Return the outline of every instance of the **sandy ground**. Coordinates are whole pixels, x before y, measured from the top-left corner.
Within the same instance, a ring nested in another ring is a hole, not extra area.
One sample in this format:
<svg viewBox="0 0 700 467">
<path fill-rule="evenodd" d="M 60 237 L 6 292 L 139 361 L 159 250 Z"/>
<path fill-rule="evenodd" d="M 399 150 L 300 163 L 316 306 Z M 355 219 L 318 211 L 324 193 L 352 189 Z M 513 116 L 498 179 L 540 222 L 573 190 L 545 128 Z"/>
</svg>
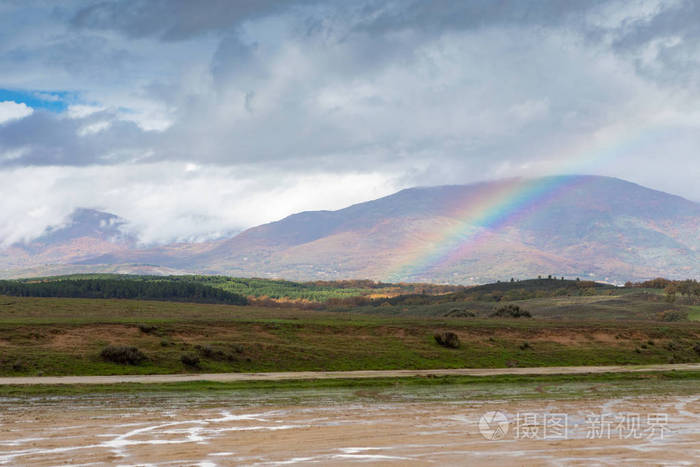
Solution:
<svg viewBox="0 0 700 467">
<path fill-rule="evenodd" d="M 665 395 L 583 400 L 563 400 L 390 402 L 380 400 L 307 404 L 275 405 L 241 405 L 234 399 L 164 399 L 70 398 L 19 403 L 0 399 L 0 465 L 178 465 L 218 466 L 237 465 L 330 465 L 356 463 L 383 465 L 590 466 L 700 465 L 700 395 Z M 481 417 L 494 410 L 504 414 L 507 431 L 501 438 L 493 428 L 504 424 L 480 424 Z M 565 424 L 552 427 L 545 418 L 560 417 L 566 414 Z M 638 420 L 638 425 L 623 421 Z"/>
<path fill-rule="evenodd" d="M 204 381 L 227 382 L 261 380 L 278 381 L 283 380 L 328 379 L 344 378 L 351 379 L 393 377 L 461 375 L 470 376 L 570 374 L 654 371 L 689 370 L 700 370 L 700 364 L 661 364 L 663 365 L 589 366 L 545 367 L 523 368 L 407 370 L 338 371 L 334 372 L 314 371 L 258 373 L 179 374 L 161 375 L 130 375 L 84 376 L 0 377 L 0 385 L 55 384 L 103 384 L 126 383 L 168 383 L 192 381 Z"/>
</svg>

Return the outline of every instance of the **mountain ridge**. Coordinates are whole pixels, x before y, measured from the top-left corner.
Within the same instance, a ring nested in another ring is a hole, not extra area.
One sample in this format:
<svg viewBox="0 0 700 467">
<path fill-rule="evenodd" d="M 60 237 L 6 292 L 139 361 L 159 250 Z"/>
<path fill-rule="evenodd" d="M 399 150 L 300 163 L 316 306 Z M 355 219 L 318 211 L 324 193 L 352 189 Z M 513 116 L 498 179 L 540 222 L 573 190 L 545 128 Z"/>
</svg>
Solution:
<svg viewBox="0 0 700 467">
<path fill-rule="evenodd" d="M 106 237 L 122 221 L 107 213 L 90 217 L 85 210 L 81 215 L 107 222 L 107 232 L 98 231 L 49 246 L 36 241 L 24 250 L 38 248 L 35 259 L 45 260 L 40 265 L 30 257 L 12 263 L 12 248 L 0 251 L 0 269 L 5 277 L 18 273 L 18 265 L 29 271 L 39 270 L 51 260 L 64 271 L 86 272 L 121 267 L 140 273 L 139 267 L 169 271 L 284 278 L 298 280 L 361 278 L 384 280 L 459 283 L 467 284 L 551 274 L 620 282 L 660 276 L 679 278 L 700 276 L 700 203 L 616 178 L 586 175 L 569 175 L 528 179 L 516 178 L 471 184 L 408 188 L 385 197 L 356 204 L 334 211 L 305 211 L 245 230 L 234 237 L 196 244 L 184 243 L 144 248 L 137 245 L 133 237 L 115 235 L 113 241 Z M 63 238 L 61 228 L 47 234 Z"/>
</svg>

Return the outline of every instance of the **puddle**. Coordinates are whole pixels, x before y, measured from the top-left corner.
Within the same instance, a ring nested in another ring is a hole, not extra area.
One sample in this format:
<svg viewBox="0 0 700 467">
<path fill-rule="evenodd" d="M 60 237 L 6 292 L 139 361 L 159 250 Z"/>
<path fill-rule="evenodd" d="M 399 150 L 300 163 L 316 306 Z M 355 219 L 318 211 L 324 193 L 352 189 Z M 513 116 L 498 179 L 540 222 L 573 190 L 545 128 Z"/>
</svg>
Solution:
<svg viewBox="0 0 700 467">
<path fill-rule="evenodd" d="M 209 466 L 242 465 L 326 465 L 343 464 L 420 465 L 444 464 L 451 465 L 700 465 L 700 395 L 692 394 L 692 387 L 680 394 L 641 395 L 584 399 L 509 399 L 498 393 L 493 400 L 464 398 L 468 388 L 453 387 L 418 391 L 388 391 L 378 400 L 369 400 L 350 390 L 268 394 L 246 393 L 30 398 L 0 399 L 0 465 L 176 465 Z M 492 417 L 484 426 L 484 415 L 498 412 L 503 418 Z M 506 427 L 504 436 L 494 436 L 496 426 Z M 558 415 L 559 423 L 551 423 Z"/>
</svg>

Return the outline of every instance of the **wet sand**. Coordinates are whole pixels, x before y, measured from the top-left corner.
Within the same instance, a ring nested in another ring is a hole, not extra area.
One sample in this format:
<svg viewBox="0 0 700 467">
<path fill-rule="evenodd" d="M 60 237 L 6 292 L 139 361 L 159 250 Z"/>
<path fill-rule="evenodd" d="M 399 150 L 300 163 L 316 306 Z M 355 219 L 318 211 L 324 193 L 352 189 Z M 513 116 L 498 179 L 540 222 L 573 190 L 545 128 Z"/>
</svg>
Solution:
<svg viewBox="0 0 700 467">
<path fill-rule="evenodd" d="M 230 395 L 212 397 L 190 396 L 166 397 L 110 396 L 20 400 L 0 400 L 0 465 L 200 465 L 330 465 L 356 463 L 387 465 L 480 465 L 489 466 L 586 465 L 700 465 L 700 395 L 635 396 L 578 400 L 469 400 L 452 397 L 445 400 L 412 401 L 410 395 L 398 401 L 393 396 L 355 390 L 353 400 L 319 394 L 317 403 L 307 397 L 302 403 L 279 404 L 279 400 L 261 402 Z M 489 411 L 503 412 L 509 429 L 500 440 L 488 426 L 483 436 L 479 423 L 482 416 Z M 602 413 L 614 421 L 638 414 L 641 421 L 639 436 L 628 436 L 632 431 L 612 423 L 610 432 L 595 423 Z M 567 414 L 565 440 L 550 437 L 563 434 L 550 429 L 546 438 L 544 415 Z M 643 433 L 650 414 L 667 414 L 662 436 Z"/>
</svg>

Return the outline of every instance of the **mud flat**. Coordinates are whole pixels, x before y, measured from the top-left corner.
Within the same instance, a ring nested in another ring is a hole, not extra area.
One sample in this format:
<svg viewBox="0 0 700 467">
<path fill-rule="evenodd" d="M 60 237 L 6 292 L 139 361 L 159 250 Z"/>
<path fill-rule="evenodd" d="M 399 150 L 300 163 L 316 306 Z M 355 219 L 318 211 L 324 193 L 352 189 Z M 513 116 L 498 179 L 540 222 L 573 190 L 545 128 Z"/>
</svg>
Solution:
<svg viewBox="0 0 700 467">
<path fill-rule="evenodd" d="M 489 399 L 487 387 L 455 386 L 409 390 L 360 389 L 247 392 L 182 394 L 114 395 L 0 399 L 0 465 L 215 465 L 283 465 L 368 463 L 386 465 L 484 465 L 488 466 L 539 465 L 700 465 L 700 397 L 690 381 L 661 389 L 656 395 L 599 395 L 593 394 L 579 398 L 547 396 L 548 386 L 535 388 L 545 395 L 533 399 L 531 392 L 522 392 L 518 387 L 494 386 Z M 582 388 L 573 387 L 569 393 L 574 394 Z"/>
</svg>

